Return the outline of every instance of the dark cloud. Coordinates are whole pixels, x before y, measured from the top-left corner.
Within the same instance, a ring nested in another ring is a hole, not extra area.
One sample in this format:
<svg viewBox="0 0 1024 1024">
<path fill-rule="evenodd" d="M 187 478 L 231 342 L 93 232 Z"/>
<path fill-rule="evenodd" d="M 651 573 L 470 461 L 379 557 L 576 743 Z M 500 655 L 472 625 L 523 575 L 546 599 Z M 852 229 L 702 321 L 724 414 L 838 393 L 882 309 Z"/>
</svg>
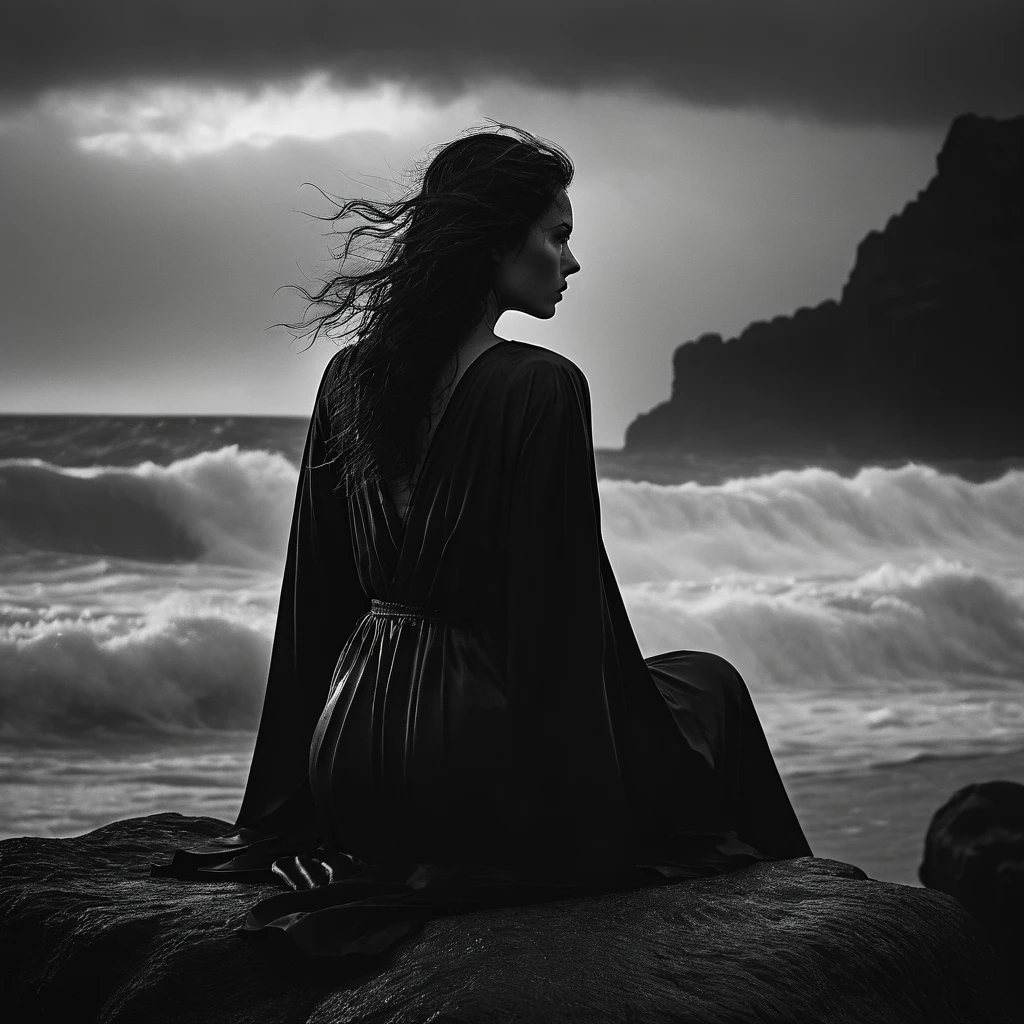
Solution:
<svg viewBox="0 0 1024 1024">
<path fill-rule="evenodd" d="M 207 80 L 252 87 L 314 69 L 328 69 L 341 80 L 358 86 L 388 77 L 448 99 L 478 80 L 504 75 L 523 83 L 565 89 L 637 85 L 710 106 L 751 107 L 837 122 L 944 123 L 962 111 L 1006 117 L 1024 111 L 1024 5 L 1018 0 L 672 0 L 522 0 L 494 3 L 469 0 L 349 3 L 330 0 L 5 0 L 0 47 L 0 93 L 8 106 L 19 105 L 48 87 L 117 83 L 134 77 Z"/>
</svg>

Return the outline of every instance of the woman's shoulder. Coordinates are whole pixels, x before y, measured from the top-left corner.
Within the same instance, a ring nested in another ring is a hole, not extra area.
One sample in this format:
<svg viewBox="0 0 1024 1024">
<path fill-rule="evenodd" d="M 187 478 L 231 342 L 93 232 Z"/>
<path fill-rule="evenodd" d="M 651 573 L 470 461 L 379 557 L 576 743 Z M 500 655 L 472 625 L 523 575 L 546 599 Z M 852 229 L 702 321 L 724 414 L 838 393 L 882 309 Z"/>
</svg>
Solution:
<svg viewBox="0 0 1024 1024">
<path fill-rule="evenodd" d="M 508 338 L 495 347 L 502 351 L 493 353 L 498 359 L 487 359 L 495 373 L 483 375 L 505 389 L 536 392 L 540 395 L 571 389 L 589 394 L 589 384 L 583 370 L 569 357 L 543 346 Z M 330 359 L 325 367 L 323 383 L 327 391 L 335 390 L 348 373 L 348 363 L 357 345 L 351 343 L 339 349 Z"/>
<path fill-rule="evenodd" d="M 346 365 L 354 345 L 350 344 L 341 348 L 329 358 L 322 373 L 313 412 L 313 418 L 317 428 L 323 436 L 331 436 L 333 432 L 331 424 L 339 421 L 332 415 L 332 411 L 337 409 L 345 390 L 343 382 L 347 372 Z"/>
<path fill-rule="evenodd" d="M 563 354 L 539 345 L 520 341 L 514 341 L 505 348 L 513 350 L 511 354 L 514 361 L 514 373 L 509 378 L 518 383 L 524 381 L 533 386 L 546 386 L 556 388 L 570 382 L 578 387 L 588 388 L 587 378 L 582 369 L 571 359 Z"/>
<path fill-rule="evenodd" d="M 583 375 L 583 371 L 568 357 L 560 353 L 542 346 L 514 339 L 506 339 L 504 344 L 499 343 L 509 356 L 516 367 L 526 370 L 541 368 L 539 372 L 543 373 L 543 367 L 549 366 L 557 367 L 575 374 Z M 332 375 L 343 372 L 351 356 L 358 346 L 357 342 L 351 342 L 339 349 L 328 361 L 325 369 Z"/>
<path fill-rule="evenodd" d="M 328 360 L 325 369 L 325 373 L 332 376 L 343 371 L 351 356 L 357 346 L 355 342 L 351 342 L 343 346 Z"/>
<path fill-rule="evenodd" d="M 506 407 L 513 410 L 516 419 L 523 423 L 530 423 L 548 415 L 565 416 L 579 416 L 588 421 L 591 413 L 591 397 L 589 383 L 582 369 L 569 357 L 541 346 L 522 342 L 504 346 L 511 364 L 505 373 L 499 368 L 491 379 L 500 379 Z"/>
</svg>

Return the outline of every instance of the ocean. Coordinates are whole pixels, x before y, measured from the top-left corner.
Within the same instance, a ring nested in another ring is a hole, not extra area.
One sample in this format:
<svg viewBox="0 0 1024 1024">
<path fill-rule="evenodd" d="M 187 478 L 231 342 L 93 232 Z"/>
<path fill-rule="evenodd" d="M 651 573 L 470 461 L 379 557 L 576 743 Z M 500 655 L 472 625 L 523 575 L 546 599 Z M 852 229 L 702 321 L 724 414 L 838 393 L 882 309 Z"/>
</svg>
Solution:
<svg viewBox="0 0 1024 1024">
<path fill-rule="evenodd" d="M 1024 779 L 1024 459 L 927 464 L 902 459 L 869 466 L 833 459 L 707 458 L 597 451 L 604 539 L 643 654 L 685 649 L 714 651 L 732 661 L 747 682 L 779 766 L 816 854 L 846 859 L 891 880 L 914 884 L 912 860 L 931 812 L 961 783 L 997 777 Z M 119 818 L 169 811 L 235 820 L 260 715 L 306 419 L 265 417 L 11 416 L 0 416 L 0 836 L 73 836 Z"/>
</svg>

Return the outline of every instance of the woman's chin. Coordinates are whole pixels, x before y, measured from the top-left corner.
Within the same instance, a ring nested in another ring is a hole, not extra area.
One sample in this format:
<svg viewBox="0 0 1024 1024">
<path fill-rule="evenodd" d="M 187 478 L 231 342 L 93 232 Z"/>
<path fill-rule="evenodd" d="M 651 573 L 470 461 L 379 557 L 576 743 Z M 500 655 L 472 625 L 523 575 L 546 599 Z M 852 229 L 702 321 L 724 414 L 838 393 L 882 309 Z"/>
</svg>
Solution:
<svg viewBox="0 0 1024 1024">
<path fill-rule="evenodd" d="M 525 310 L 520 307 L 521 310 L 538 319 L 548 319 L 553 317 L 557 311 L 558 299 L 543 302 L 539 302 L 532 306 L 529 310 Z"/>
</svg>

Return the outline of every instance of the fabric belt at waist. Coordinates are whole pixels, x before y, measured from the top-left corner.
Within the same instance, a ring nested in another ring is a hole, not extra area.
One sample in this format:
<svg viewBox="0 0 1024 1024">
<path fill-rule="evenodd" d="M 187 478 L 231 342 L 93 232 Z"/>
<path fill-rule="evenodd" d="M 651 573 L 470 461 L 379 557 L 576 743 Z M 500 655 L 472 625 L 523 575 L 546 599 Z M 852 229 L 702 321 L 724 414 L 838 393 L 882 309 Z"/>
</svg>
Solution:
<svg viewBox="0 0 1024 1024">
<path fill-rule="evenodd" d="M 461 607 L 442 608 L 421 606 L 395 601 L 371 598 L 369 616 L 421 620 L 446 623 L 450 625 L 478 625 L 494 621 L 498 622 L 503 621 L 504 609 L 485 600 L 478 600 L 471 608 Z"/>
<path fill-rule="evenodd" d="M 370 614 L 376 616 L 426 619 L 432 621 L 449 621 L 452 617 L 439 610 L 397 602 L 371 598 Z"/>
</svg>

